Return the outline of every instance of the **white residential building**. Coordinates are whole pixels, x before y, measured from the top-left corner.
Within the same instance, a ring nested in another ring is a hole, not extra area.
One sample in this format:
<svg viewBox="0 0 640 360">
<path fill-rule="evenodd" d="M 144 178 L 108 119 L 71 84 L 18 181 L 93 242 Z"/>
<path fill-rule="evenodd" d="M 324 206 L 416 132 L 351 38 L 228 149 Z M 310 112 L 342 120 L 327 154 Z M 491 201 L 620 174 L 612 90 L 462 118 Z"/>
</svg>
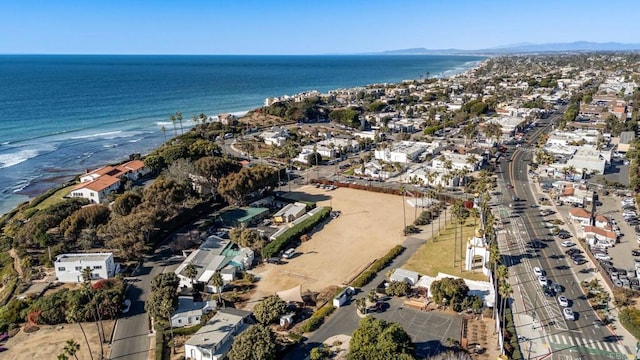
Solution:
<svg viewBox="0 0 640 360">
<path fill-rule="evenodd" d="M 83 281 L 82 272 L 87 267 L 91 269 L 91 280 L 105 279 L 114 277 L 118 270 L 118 265 L 114 261 L 113 253 L 76 253 L 72 254 L 62 254 L 57 256 L 54 265 L 57 281 L 68 283 L 79 283 Z"/>
<path fill-rule="evenodd" d="M 298 202 L 294 202 L 296 203 L 289 204 L 285 206 L 273 215 L 274 222 L 279 223 L 288 223 L 292 222 L 301 216 L 306 213 L 306 204 Z"/>
<path fill-rule="evenodd" d="M 362 166 L 358 166 L 354 168 L 354 175 L 365 176 L 374 179 L 385 180 L 392 176 L 396 172 L 386 171 L 385 166 L 381 161 L 375 159 L 371 161 L 363 164 L 364 168 Z"/>
<path fill-rule="evenodd" d="M 234 337 L 241 333 L 249 327 L 248 320 L 251 312 L 230 308 L 223 308 L 218 311 L 206 324 L 185 342 L 184 349 L 185 359 L 190 360 L 220 360 L 225 359 L 227 354 L 231 347 Z"/>
<path fill-rule="evenodd" d="M 476 154 L 460 154 L 449 152 L 442 152 L 441 155 L 433 159 L 431 163 L 431 166 L 436 169 L 446 169 L 447 162 L 451 162 L 451 170 L 461 170 L 465 169 L 471 172 L 478 170 L 482 164 L 483 158 Z"/>
<path fill-rule="evenodd" d="M 192 288 L 192 283 L 202 283 L 206 292 L 213 293 L 217 290 L 209 282 L 215 271 L 220 271 L 222 277 L 225 282 L 229 282 L 235 280 L 235 275 L 237 271 L 245 270 L 250 268 L 253 262 L 255 254 L 250 248 L 242 248 L 238 249 L 234 244 L 226 240 L 213 235 L 208 237 L 198 249 L 191 252 L 175 271 L 180 281 L 179 286 L 183 288 Z M 189 264 L 193 264 L 197 272 L 195 278 L 189 278 L 185 273 L 185 269 Z"/>
<path fill-rule="evenodd" d="M 106 166 L 85 174 L 80 177 L 80 184 L 76 185 L 69 195 L 72 197 L 79 197 L 88 199 L 93 203 L 101 203 L 109 193 L 116 191 L 119 189 L 121 183 L 120 179 L 124 176 L 134 181 L 148 174 L 151 170 L 146 168 L 143 161 L 139 160 L 133 160 L 117 166 Z"/>
<path fill-rule="evenodd" d="M 411 184 L 419 184 L 423 186 L 428 186 L 433 187 L 442 186 L 445 188 L 449 188 L 459 186 L 462 179 L 458 176 L 454 176 L 452 172 L 443 168 L 435 168 L 422 164 L 416 164 L 409 167 L 401 177 L 401 182 Z"/>
<path fill-rule="evenodd" d="M 393 144 L 389 147 L 384 149 L 375 150 L 374 155 L 375 159 L 381 160 L 387 162 L 393 162 L 406 163 L 410 161 L 416 161 L 422 153 L 426 151 L 429 146 L 429 144 L 425 142 L 402 141 Z"/>
<path fill-rule="evenodd" d="M 524 125 L 526 121 L 524 118 L 511 116 L 500 116 L 502 117 L 493 118 L 489 119 L 486 123 L 495 123 L 500 125 L 504 134 L 514 134 L 520 131 Z"/>
<path fill-rule="evenodd" d="M 270 130 L 262 132 L 259 136 L 262 138 L 265 144 L 275 146 L 283 146 L 286 142 L 287 138 L 289 137 L 289 133 L 287 128 L 283 127 L 275 127 Z"/>
<path fill-rule="evenodd" d="M 207 314 L 211 311 L 215 310 L 217 305 L 215 300 L 213 300 L 202 302 L 194 302 L 192 296 L 180 296 L 178 299 L 178 306 L 171 318 L 172 327 L 192 326 L 200 323 L 200 320 L 203 314 Z"/>
</svg>

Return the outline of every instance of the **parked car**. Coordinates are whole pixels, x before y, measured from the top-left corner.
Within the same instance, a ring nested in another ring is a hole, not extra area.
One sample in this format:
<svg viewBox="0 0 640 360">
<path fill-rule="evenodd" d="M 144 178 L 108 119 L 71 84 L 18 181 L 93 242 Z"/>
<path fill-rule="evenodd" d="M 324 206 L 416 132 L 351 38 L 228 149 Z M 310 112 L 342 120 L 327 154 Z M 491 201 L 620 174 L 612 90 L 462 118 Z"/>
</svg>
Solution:
<svg viewBox="0 0 640 360">
<path fill-rule="evenodd" d="M 289 249 L 285 251 L 282 255 L 283 258 L 288 259 L 292 258 L 295 253 L 296 252 L 294 248 L 289 248 Z"/>
<path fill-rule="evenodd" d="M 594 257 L 597 259 L 602 260 L 609 260 L 613 259 L 607 254 L 601 253 L 597 252 L 599 253 L 594 253 Z"/>
<path fill-rule="evenodd" d="M 557 283 L 553 283 L 551 286 L 551 290 L 552 289 L 557 293 L 562 293 L 564 291 L 564 287 L 561 285 Z"/>
<path fill-rule="evenodd" d="M 570 241 L 565 241 L 560 244 L 564 247 L 571 247 L 577 245 L 574 242 Z"/>
<path fill-rule="evenodd" d="M 640 250 L 634 249 L 631 252 L 632 256 L 640 256 Z"/>
</svg>

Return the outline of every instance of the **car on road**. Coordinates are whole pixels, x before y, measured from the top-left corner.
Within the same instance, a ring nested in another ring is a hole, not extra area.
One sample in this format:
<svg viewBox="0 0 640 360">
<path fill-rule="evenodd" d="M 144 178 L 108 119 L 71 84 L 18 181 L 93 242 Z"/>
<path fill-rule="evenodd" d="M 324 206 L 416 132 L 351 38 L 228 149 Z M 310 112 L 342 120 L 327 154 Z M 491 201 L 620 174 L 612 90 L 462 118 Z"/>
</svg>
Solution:
<svg viewBox="0 0 640 360">
<path fill-rule="evenodd" d="M 541 286 L 545 286 L 548 285 L 548 279 L 544 276 L 539 276 L 538 279 L 538 281 Z"/>
<path fill-rule="evenodd" d="M 509 184 L 507 184 L 507 188 L 512 189 L 513 189 L 513 185 Z"/>
<path fill-rule="evenodd" d="M 567 307 L 563 309 L 563 314 L 566 320 L 575 320 L 575 315 L 573 311 L 570 307 Z"/>
<path fill-rule="evenodd" d="M 544 271 L 539 267 L 534 267 L 533 269 L 534 275 L 539 276 L 544 276 Z"/>
<path fill-rule="evenodd" d="M 564 291 L 564 287 L 561 285 L 557 283 L 553 283 L 551 286 L 551 290 L 552 289 L 557 293 L 562 293 Z"/>
<path fill-rule="evenodd" d="M 565 241 L 560 244 L 564 247 L 571 247 L 577 245 L 574 242 L 570 241 Z"/>
<path fill-rule="evenodd" d="M 613 258 L 607 254 L 602 253 L 600 252 L 596 252 L 595 254 L 594 252 L 594 257 L 599 260 L 610 260 Z"/>
<path fill-rule="evenodd" d="M 569 307 L 569 303 L 567 298 L 565 296 L 561 295 L 557 297 L 557 300 L 559 305 L 563 307 Z"/>
<path fill-rule="evenodd" d="M 550 287 L 546 285 L 544 286 L 543 287 L 543 292 L 545 296 L 551 297 L 555 297 L 555 291 Z"/>
</svg>

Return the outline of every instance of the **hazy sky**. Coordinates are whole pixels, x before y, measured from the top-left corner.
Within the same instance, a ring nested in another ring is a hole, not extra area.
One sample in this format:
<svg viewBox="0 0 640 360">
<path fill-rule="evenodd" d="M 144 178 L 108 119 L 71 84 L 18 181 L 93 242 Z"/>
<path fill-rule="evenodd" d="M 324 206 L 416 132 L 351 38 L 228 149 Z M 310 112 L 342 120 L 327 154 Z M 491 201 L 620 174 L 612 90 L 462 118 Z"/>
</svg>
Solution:
<svg viewBox="0 0 640 360">
<path fill-rule="evenodd" d="M 315 1 L 255 0 L 250 1 L 234 0 L 75 0 L 2 0 L 0 4 L 0 53 L 165 54 L 312 54 L 369 52 L 421 47 L 432 49 L 454 48 L 465 49 L 479 49 L 526 42 L 539 43 L 584 41 L 638 43 L 640 32 L 640 1 L 546 0 L 398 0 L 394 1 L 364 0 L 319 0 Z"/>
</svg>

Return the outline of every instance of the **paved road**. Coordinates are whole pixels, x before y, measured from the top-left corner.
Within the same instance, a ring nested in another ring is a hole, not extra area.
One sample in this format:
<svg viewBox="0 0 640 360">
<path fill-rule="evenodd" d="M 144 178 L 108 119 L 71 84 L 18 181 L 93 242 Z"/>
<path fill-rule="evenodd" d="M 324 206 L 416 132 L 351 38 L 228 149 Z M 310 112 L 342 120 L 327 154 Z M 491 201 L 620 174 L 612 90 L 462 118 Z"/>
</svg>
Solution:
<svg viewBox="0 0 640 360">
<path fill-rule="evenodd" d="M 135 282 L 131 283 L 126 292 L 126 297 L 132 300 L 132 304 L 129 313 L 119 319 L 117 323 L 111 347 L 111 351 L 108 358 L 122 360 L 147 360 L 149 355 L 150 336 L 156 336 L 150 332 L 150 327 L 149 316 L 144 310 L 144 303 L 150 291 L 150 282 L 156 275 L 164 271 L 172 271 L 183 259 L 171 258 L 165 247 L 161 247 L 154 256 L 145 260 L 143 264 L 135 273 Z"/>
<path fill-rule="evenodd" d="M 559 239 L 551 235 L 540 215 L 540 209 L 529 207 L 537 204 L 537 199 L 527 174 L 527 165 L 532 156 L 532 152 L 521 148 L 515 149 L 511 161 L 501 163 L 501 171 L 504 182 L 512 185 L 513 189 L 503 189 L 502 203 L 505 208 L 511 204 L 511 210 L 520 216 L 510 218 L 501 233 L 502 237 L 501 248 L 510 271 L 510 280 L 514 293 L 514 310 L 520 319 L 527 322 L 519 326 L 533 327 L 526 333 L 533 333 L 538 347 L 536 356 L 542 356 L 544 352 L 541 347 L 547 346 L 558 359 L 578 359 L 625 358 L 631 352 L 618 342 L 618 337 L 611 333 L 607 328 L 594 326 L 593 321 L 597 318 L 581 291 L 577 274 L 581 268 L 576 267 L 564 254 L 565 248 L 561 247 Z M 562 311 L 555 298 L 545 297 L 532 269 L 536 265 L 545 270 L 550 281 L 559 283 L 565 287 L 564 295 L 568 298 L 577 316 L 577 320 L 565 320 Z M 545 247 L 534 252 L 528 252 L 524 244 L 533 238 L 551 240 L 543 242 Z M 514 202 L 511 196 L 518 196 L 522 201 Z M 544 130 L 540 129 L 533 139 Z M 524 351 L 528 346 L 522 346 Z"/>
</svg>

